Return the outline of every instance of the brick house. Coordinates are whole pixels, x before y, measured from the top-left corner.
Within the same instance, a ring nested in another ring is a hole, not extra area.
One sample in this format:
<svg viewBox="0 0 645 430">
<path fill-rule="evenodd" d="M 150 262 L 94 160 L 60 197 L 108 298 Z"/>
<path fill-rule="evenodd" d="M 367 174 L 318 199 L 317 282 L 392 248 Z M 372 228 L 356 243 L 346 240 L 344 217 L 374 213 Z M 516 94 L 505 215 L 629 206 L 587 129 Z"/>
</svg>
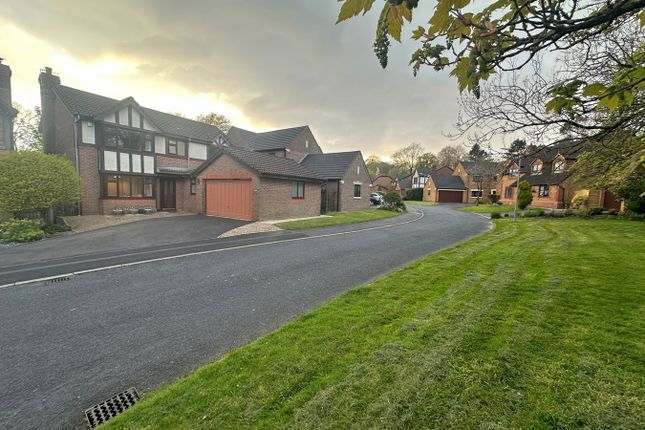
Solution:
<svg viewBox="0 0 645 430">
<path fill-rule="evenodd" d="M 18 112 L 12 105 L 11 82 L 11 77 L 12 73 L 10 67 L 2 63 L 2 58 L 0 58 L 0 156 L 4 153 L 14 150 L 13 133 L 13 121 Z"/>
<path fill-rule="evenodd" d="M 504 204 L 514 204 L 517 191 L 517 178 L 530 184 L 533 196 L 532 207 L 557 209 L 570 207 L 572 199 L 579 194 L 583 195 L 587 207 L 620 208 L 620 202 L 609 190 L 590 190 L 577 182 L 570 172 L 570 168 L 575 162 L 582 149 L 578 144 L 565 144 L 546 147 L 531 147 L 531 152 L 522 161 L 521 167 L 514 161 L 507 161 L 498 178 L 497 191 L 500 195 L 500 202 Z"/>
<path fill-rule="evenodd" d="M 321 213 L 340 211 L 364 210 L 370 208 L 370 201 L 371 179 L 362 155 L 360 151 L 319 154 L 307 154 L 299 163 L 327 181 L 323 185 L 321 199 Z"/>
<path fill-rule="evenodd" d="M 308 154 L 322 154 L 322 151 L 309 127 L 307 126 L 302 126 L 257 133 L 233 126 L 227 133 L 228 140 L 234 145 L 244 149 L 265 153 L 294 160 L 299 162 Z"/>
<path fill-rule="evenodd" d="M 467 199 L 467 189 L 461 177 L 455 174 L 451 175 L 445 175 L 437 173 L 433 173 L 428 178 L 424 186 L 423 201 L 429 202 L 448 203 L 464 203 Z"/>
<path fill-rule="evenodd" d="M 76 168 L 82 183 L 82 194 L 80 213 L 85 215 L 109 213 L 116 208 L 139 208 L 148 207 L 158 210 L 184 210 L 183 199 L 176 197 L 187 187 L 178 179 L 206 161 L 215 149 L 214 142 L 223 142 L 224 134 L 213 126 L 140 106 L 133 97 L 118 100 L 61 85 L 59 77 L 52 74 L 51 68 L 46 68 L 39 76 L 41 94 L 42 126 L 45 153 L 58 154 L 69 160 Z"/>
<path fill-rule="evenodd" d="M 391 176 L 387 175 L 379 175 L 372 181 L 373 187 L 373 191 L 386 193 L 395 190 L 395 181 Z"/>
<path fill-rule="evenodd" d="M 469 203 L 484 202 L 488 202 L 488 199 L 491 194 L 497 194 L 497 178 L 498 173 L 501 169 L 500 163 L 493 161 L 481 160 L 483 161 L 460 161 L 454 169 L 453 175 L 460 177 L 466 189 L 466 193 L 464 202 Z"/>
</svg>

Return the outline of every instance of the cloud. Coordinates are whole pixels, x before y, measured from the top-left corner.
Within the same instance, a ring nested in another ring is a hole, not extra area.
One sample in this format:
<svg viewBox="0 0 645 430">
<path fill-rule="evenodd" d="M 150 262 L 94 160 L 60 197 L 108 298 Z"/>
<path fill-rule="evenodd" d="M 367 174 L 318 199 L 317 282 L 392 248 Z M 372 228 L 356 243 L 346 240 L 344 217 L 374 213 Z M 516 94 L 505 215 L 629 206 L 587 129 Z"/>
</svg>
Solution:
<svg viewBox="0 0 645 430">
<path fill-rule="evenodd" d="M 258 130 L 309 124 L 325 151 L 360 149 L 367 155 L 375 154 L 385 156 L 414 141 L 436 151 L 449 142 L 441 133 L 449 131 L 457 113 L 457 92 L 455 83 L 445 75 L 426 70 L 414 79 L 407 63 L 415 45 L 411 40 L 392 44 L 390 64 L 386 70 L 381 69 L 372 52 L 374 29 L 377 12 L 334 26 L 339 5 L 335 2 L 296 2 L 285 0 L 238 2 L 193 1 L 187 6 L 177 7 L 177 2 L 148 0 L 103 2 L 6 0 L 0 11 L 0 39 L 11 43 L 0 42 L 0 53 L 14 69 L 14 98 L 27 105 L 38 97 L 37 76 L 39 69 L 47 65 L 58 71 L 64 84 L 118 98 L 132 95 L 142 104 L 162 110 L 181 111 L 193 116 L 203 110 L 219 111 L 230 116 L 238 125 Z M 428 16 L 430 8 L 416 12 L 420 16 Z"/>
</svg>

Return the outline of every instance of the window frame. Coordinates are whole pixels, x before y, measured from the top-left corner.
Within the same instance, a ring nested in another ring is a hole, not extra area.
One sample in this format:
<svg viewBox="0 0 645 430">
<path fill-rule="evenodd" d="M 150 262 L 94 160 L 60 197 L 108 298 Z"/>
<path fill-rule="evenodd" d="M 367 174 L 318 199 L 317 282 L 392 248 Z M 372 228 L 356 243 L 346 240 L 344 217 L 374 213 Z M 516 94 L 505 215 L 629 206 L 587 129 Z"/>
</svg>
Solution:
<svg viewBox="0 0 645 430">
<path fill-rule="evenodd" d="M 305 197 L 305 182 L 303 181 L 292 181 L 291 194 L 291 198 L 295 200 L 303 200 Z"/>
<path fill-rule="evenodd" d="M 156 192 L 155 181 L 153 176 L 135 175 L 106 173 L 102 173 L 100 177 L 101 185 L 101 199 L 131 199 L 135 200 L 146 199 L 156 199 Z M 114 184 L 115 193 L 110 193 L 110 183 Z M 138 190 L 132 191 L 136 183 Z M 127 182 L 127 191 L 125 190 Z"/>
<path fill-rule="evenodd" d="M 543 163 L 535 163 L 531 165 L 531 174 L 533 175 L 537 175 L 542 173 Z"/>
<path fill-rule="evenodd" d="M 471 198 L 483 198 L 483 190 L 479 189 L 471 189 Z M 473 194 L 477 193 L 480 195 L 475 195 Z"/>
<path fill-rule="evenodd" d="M 553 164 L 553 173 L 561 173 L 565 171 L 566 165 L 566 161 L 564 160 L 555 160 Z M 560 167 L 560 168 L 558 167 L 559 165 Z"/>
<path fill-rule="evenodd" d="M 505 190 L 504 194 L 504 198 L 509 199 L 513 198 L 513 187 L 506 187 Z"/>
<path fill-rule="evenodd" d="M 549 195 L 549 185 L 539 185 L 538 188 L 538 197 L 548 197 Z"/>
<path fill-rule="evenodd" d="M 353 198 L 356 199 L 362 199 L 362 184 L 358 183 L 354 183 L 353 186 Z M 358 188 L 358 196 L 356 192 Z"/>
</svg>

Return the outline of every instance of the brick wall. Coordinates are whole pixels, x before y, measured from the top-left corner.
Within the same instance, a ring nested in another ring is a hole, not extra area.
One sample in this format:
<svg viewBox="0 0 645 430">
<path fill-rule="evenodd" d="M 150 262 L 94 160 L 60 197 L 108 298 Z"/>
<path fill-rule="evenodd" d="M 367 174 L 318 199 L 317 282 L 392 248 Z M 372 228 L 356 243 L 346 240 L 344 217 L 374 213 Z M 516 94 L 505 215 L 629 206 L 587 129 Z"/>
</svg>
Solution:
<svg viewBox="0 0 645 430">
<path fill-rule="evenodd" d="M 74 119 L 72 115 L 57 97 L 53 103 L 54 121 L 52 129 L 53 139 L 49 141 L 49 145 L 46 145 L 46 152 L 58 154 L 72 163 L 76 168 L 75 126 Z"/>
<path fill-rule="evenodd" d="M 468 174 L 460 162 L 452 174 L 461 178 L 467 188 L 466 192 L 465 201 L 467 203 L 477 203 L 477 197 L 471 197 L 471 191 L 479 189 L 479 184 L 474 181 L 472 175 Z M 482 184 L 482 197 L 478 200 L 481 202 L 490 202 L 488 197 L 491 193 L 491 190 L 496 190 L 497 186 L 496 181 L 492 178 L 486 178 Z"/>
<path fill-rule="evenodd" d="M 308 127 L 294 139 L 292 143 L 289 144 L 289 151 L 287 152 L 286 157 L 294 160 L 300 162 L 306 154 L 321 154 L 322 151 L 311 131 Z"/>
<path fill-rule="evenodd" d="M 305 188 L 304 199 L 292 199 L 292 181 L 277 179 L 262 178 L 260 182 L 260 188 L 259 195 L 255 199 L 259 204 L 259 220 L 268 220 L 320 216 L 321 191 L 321 185 L 318 183 L 313 183 L 305 182 Z"/>
<path fill-rule="evenodd" d="M 189 164 L 188 158 L 170 156 L 166 155 L 161 155 L 157 154 L 156 159 L 157 167 L 181 167 L 185 168 L 190 167 L 194 168 L 202 164 L 206 160 L 199 160 L 191 159 Z"/>
<path fill-rule="evenodd" d="M 100 182 L 98 152 L 95 146 L 79 145 L 79 174 L 81 178 L 81 215 L 93 215 L 100 214 L 102 210 L 100 202 Z"/>
<path fill-rule="evenodd" d="M 515 194 L 517 190 L 517 187 L 511 187 L 511 184 L 517 181 L 517 177 L 513 176 L 505 175 L 501 175 L 496 187 L 497 187 L 497 192 L 500 197 L 500 203 L 510 205 L 514 204 L 515 200 Z M 512 194 L 510 198 L 505 198 L 505 190 L 510 186 L 513 190 Z"/>
<path fill-rule="evenodd" d="M 155 202 L 156 204 L 154 197 L 149 199 L 104 199 L 100 201 L 101 210 L 104 215 L 110 215 L 114 209 L 122 209 L 126 210 L 130 208 L 151 208 L 156 211 Z"/>
<path fill-rule="evenodd" d="M 340 211 L 345 211 L 364 210 L 370 208 L 370 194 L 371 190 L 370 185 L 371 180 L 364 162 L 361 157 L 357 157 L 348 169 L 343 179 L 344 183 L 340 185 Z M 354 198 L 354 182 L 361 182 L 361 199 Z M 359 170 L 357 174 L 357 167 Z"/>
</svg>

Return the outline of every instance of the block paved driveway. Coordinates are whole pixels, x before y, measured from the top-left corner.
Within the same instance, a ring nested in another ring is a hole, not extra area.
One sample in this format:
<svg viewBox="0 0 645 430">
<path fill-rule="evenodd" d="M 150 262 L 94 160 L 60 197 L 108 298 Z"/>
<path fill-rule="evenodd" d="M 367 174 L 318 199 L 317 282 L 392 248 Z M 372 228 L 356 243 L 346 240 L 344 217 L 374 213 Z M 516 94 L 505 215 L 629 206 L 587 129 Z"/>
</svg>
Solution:
<svg viewBox="0 0 645 430">
<path fill-rule="evenodd" d="M 0 429 L 41 429 L 84 428 L 82 410 L 134 385 L 142 394 L 169 382 L 353 288 L 409 262 L 482 233 L 490 227 L 490 222 L 482 216 L 455 211 L 451 206 L 422 207 L 396 218 L 354 225 L 241 238 L 236 241 L 214 240 L 212 245 L 225 243 L 206 252 L 79 275 L 60 283 L 33 283 L 0 289 Z M 139 231 L 135 222 L 131 242 L 136 243 Z"/>
</svg>

